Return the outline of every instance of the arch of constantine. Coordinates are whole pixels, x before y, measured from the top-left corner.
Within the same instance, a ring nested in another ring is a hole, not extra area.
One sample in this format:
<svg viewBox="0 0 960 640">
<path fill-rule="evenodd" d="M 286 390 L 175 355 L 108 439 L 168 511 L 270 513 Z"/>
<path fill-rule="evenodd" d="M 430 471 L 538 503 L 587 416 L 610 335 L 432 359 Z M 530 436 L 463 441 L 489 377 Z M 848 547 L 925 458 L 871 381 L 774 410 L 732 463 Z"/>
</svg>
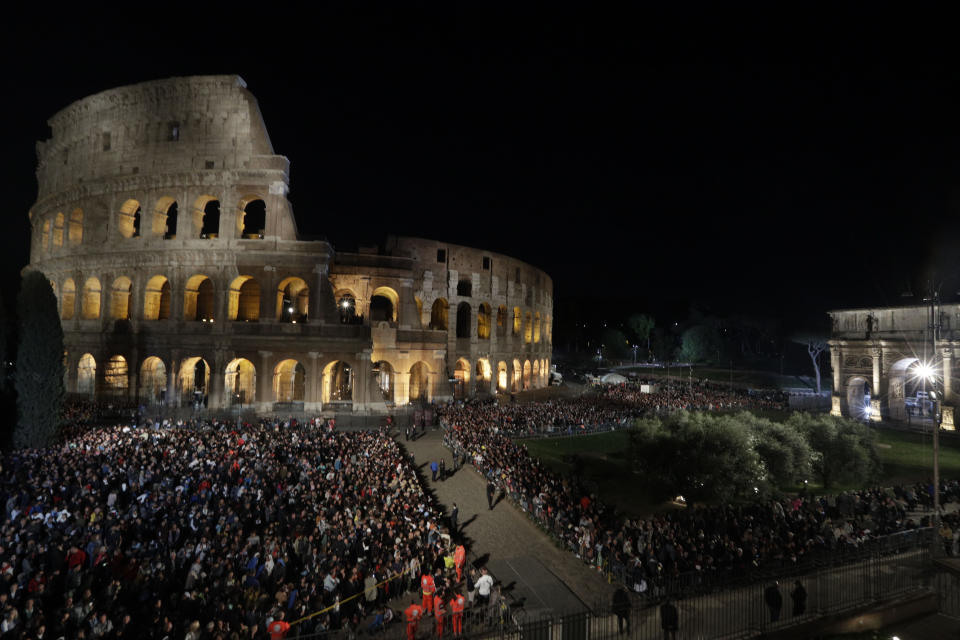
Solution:
<svg viewBox="0 0 960 640">
<path fill-rule="evenodd" d="M 912 306 L 831 311 L 832 327 L 830 345 L 832 373 L 832 414 L 873 421 L 896 420 L 906 421 L 913 416 L 929 412 L 927 396 L 932 385 L 924 380 L 924 365 L 928 366 L 943 394 L 942 425 L 944 429 L 954 429 L 954 408 L 959 400 L 952 381 L 959 375 L 955 354 L 960 355 L 960 338 L 955 328 L 960 326 L 960 304 L 937 305 L 932 316 L 930 306 Z M 930 335 L 931 317 L 935 317 L 940 337 L 934 342 Z"/>
<path fill-rule="evenodd" d="M 417 401 L 518 391 L 547 385 L 552 349 L 552 282 L 547 274 L 513 257 L 422 238 L 390 237 L 383 246 L 343 254 L 325 241 L 300 239 L 288 194 L 289 161 L 274 152 L 255 98 L 239 76 L 198 76 L 149 82 L 109 90 L 77 101 L 51 117 L 52 138 L 38 144 L 38 198 L 30 212 L 32 231 L 30 268 L 46 274 L 55 291 L 65 336 L 68 392 L 90 398 L 113 398 L 168 406 L 251 407 L 263 412 L 279 409 L 376 411 Z"/>
</svg>

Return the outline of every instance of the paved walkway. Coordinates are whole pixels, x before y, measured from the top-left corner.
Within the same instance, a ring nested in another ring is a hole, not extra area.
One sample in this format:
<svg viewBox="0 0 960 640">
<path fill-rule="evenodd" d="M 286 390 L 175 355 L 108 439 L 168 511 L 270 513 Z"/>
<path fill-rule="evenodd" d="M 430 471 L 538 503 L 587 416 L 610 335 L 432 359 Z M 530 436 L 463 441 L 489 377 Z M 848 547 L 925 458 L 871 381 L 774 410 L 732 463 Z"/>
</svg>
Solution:
<svg viewBox="0 0 960 640">
<path fill-rule="evenodd" d="M 452 454 L 442 443 L 443 430 L 431 430 L 414 441 L 405 442 L 402 433 L 398 440 L 411 453 L 427 487 L 431 489 L 448 514 L 455 502 L 459 507 L 459 523 L 473 556 L 484 561 L 494 575 L 508 587 L 514 600 L 521 600 L 530 612 L 552 609 L 558 612 L 567 612 L 600 603 L 609 604 L 615 587 L 607 583 L 601 574 L 575 558 L 573 554 L 561 549 L 531 521 L 527 515 L 506 498 L 501 498 L 492 511 L 488 510 L 485 491 L 486 483 L 469 463 L 444 481 L 432 481 L 429 462 L 444 458 L 449 473 L 452 468 Z M 551 573 L 558 580 L 550 580 Z"/>
</svg>

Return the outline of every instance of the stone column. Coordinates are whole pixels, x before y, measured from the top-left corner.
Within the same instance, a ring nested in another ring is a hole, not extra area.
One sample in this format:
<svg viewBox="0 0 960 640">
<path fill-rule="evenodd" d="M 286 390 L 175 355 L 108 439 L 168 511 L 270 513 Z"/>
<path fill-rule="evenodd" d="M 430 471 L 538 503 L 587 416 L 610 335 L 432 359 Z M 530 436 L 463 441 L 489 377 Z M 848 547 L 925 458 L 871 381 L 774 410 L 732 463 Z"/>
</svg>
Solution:
<svg viewBox="0 0 960 640">
<path fill-rule="evenodd" d="M 263 407 L 268 406 L 273 401 L 272 392 L 272 385 L 273 375 L 269 365 L 270 357 L 274 354 L 269 351 L 258 351 L 261 358 L 261 363 L 260 370 L 257 376 L 257 392 L 258 404 Z"/>
<path fill-rule="evenodd" d="M 139 402 L 138 384 L 139 360 L 137 349 L 133 349 L 129 354 L 130 358 L 128 362 L 128 398 L 135 402 Z"/>
<path fill-rule="evenodd" d="M 370 386 L 372 383 L 371 372 L 370 351 L 364 351 L 356 354 L 357 359 L 353 369 L 354 373 L 353 383 L 352 398 L 354 409 L 360 408 L 361 409 L 365 408 L 371 397 Z"/>
<path fill-rule="evenodd" d="M 943 387 L 944 401 L 950 401 L 953 395 L 952 388 L 952 349 L 948 347 L 941 350 L 943 377 Z"/>
<path fill-rule="evenodd" d="M 179 400 L 177 392 L 177 378 L 179 374 L 180 362 L 180 353 L 177 349 L 172 351 L 168 370 L 167 385 L 167 389 L 165 403 L 168 407 L 175 407 L 179 406 Z"/>
<path fill-rule="evenodd" d="M 334 292 L 329 280 L 328 269 L 328 264 L 322 263 L 313 268 L 316 274 L 316 287 L 311 293 L 311 320 L 329 324 L 340 324 L 339 314 L 334 297 Z"/>
<path fill-rule="evenodd" d="M 416 302 L 413 293 L 413 283 L 412 279 L 402 279 L 399 297 L 398 323 L 400 328 L 405 329 L 421 329 L 421 324 L 418 315 Z"/>
<path fill-rule="evenodd" d="M 225 364 L 223 350 L 217 349 L 214 353 L 212 368 L 210 375 L 211 389 L 209 394 L 208 403 L 209 408 L 224 408 L 229 406 L 224 397 L 224 384 Z"/>
<path fill-rule="evenodd" d="M 308 359 L 307 373 L 306 371 L 307 379 L 305 382 L 305 402 L 307 406 L 313 405 L 315 411 L 320 411 L 322 408 L 321 387 L 320 382 L 322 372 L 319 366 L 319 358 L 321 354 L 318 352 L 312 351 L 307 353 Z"/>
<path fill-rule="evenodd" d="M 170 318 L 173 322 L 178 323 L 182 322 L 184 318 L 183 304 L 184 300 L 186 282 L 184 277 L 183 268 L 177 267 L 173 273 L 169 276 L 171 290 L 170 311 Z"/>
<path fill-rule="evenodd" d="M 833 374 L 833 392 L 839 395 L 842 391 L 841 383 L 842 377 L 842 353 L 840 345 L 832 342 L 830 346 L 831 366 Z"/>
<path fill-rule="evenodd" d="M 871 354 L 872 358 L 872 396 L 876 398 L 881 395 L 881 382 L 882 360 L 882 349 L 878 347 L 873 349 Z"/>
</svg>

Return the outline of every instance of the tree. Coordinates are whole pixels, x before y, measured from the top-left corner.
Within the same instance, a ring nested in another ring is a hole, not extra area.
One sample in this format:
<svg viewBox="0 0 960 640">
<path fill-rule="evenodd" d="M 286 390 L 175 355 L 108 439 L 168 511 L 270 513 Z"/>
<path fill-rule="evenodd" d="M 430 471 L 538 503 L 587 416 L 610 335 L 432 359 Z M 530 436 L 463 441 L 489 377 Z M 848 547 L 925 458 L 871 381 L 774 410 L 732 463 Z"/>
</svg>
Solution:
<svg viewBox="0 0 960 640">
<path fill-rule="evenodd" d="M 14 433 L 14 446 L 18 448 L 46 446 L 51 443 L 59 430 L 64 396 L 64 337 L 57 309 L 57 302 L 50 283 L 44 275 L 36 270 L 24 274 L 17 302 L 19 331 L 15 379 L 17 395 L 18 423 Z"/>
<path fill-rule="evenodd" d="M 829 348 L 828 341 L 826 337 L 816 334 L 799 334 L 792 337 L 793 341 L 807 347 L 807 352 L 811 359 L 815 375 L 816 385 L 816 392 L 821 394 L 821 374 L 819 361 L 819 357 L 821 353 Z"/>
<path fill-rule="evenodd" d="M 773 487 L 789 487 L 810 476 L 812 451 L 804 435 L 798 429 L 757 416 L 745 411 L 737 414 L 734 418 L 750 430 L 752 438 L 752 445 L 760 459 L 763 467 L 763 480 Z"/>
<path fill-rule="evenodd" d="M 882 467 L 875 445 L 875 433 L 869 428 L 858 422 L 849 419 L 822 414 L 795 413 L 786 423 L 787 427 L 794 429 L 803 434 L 813 451 L 812 464 L 813 471 L 818 474 L 825 489 L 839 483 L 854 483 L 860 485 L 872 482 L 879 477 Z"/>
<path fill-rule="evenodd" d="M 705 322 L 691 326 L 683 332 L 681 346 L 676 356 L 681 360 L 688 362 L 721 362 L 726 359 L 727 349 L 716 325 L 711 322 Z"/>
<path fill-rule="evenodd" d="M 734 416 L 682 411 L 664 417 L 640 420 L 630 434 L 628 456 L 635 471 L 639 473 L 642 482 L 653 497 L 664 498 L 682 494 L 687 500 L 726 500 L 754 495 L 763 471 L 761 461 L 751 445 L 750 430 Z"/>
<path fill-rule="evenodd" d="M 648 355 L 650 351 L 650 341 L 651 333 L 655 326 L 655 319 L 647 314 L 639 313 L 631 316 L 628 320 L 628 324 L 638 340 L 646 342 Z"/>
</svg>

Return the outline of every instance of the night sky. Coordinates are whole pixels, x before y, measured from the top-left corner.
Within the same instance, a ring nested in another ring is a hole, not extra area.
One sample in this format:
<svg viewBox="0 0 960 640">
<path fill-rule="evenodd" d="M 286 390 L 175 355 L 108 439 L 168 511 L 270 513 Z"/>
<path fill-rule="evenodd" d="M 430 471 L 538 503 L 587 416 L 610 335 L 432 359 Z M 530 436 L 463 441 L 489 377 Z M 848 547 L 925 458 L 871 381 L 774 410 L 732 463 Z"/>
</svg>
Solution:
<svg viewBox="0 0 960 640">
<path fill-rule="evenodd" d="M 430 9 L 359 11 L 323 4 L 311 18 L 284 13 L 278 5 L 261 18 L 246 13 L 242 22 L 171 16 L 171 27 L 101 18 L 12 21 L 3 45 L 5 138 L 0 154 L 7 198 L 3 293 L 10 307 L 17 270 L 27 263 L 27 213 L 36 196 L 34 141 L 48 137 L 47 118 L 77 99 L 115 86 L 180 75 L 237 73 L 260 102 L 275 151 L 291 159 L 291 198 L 301 234 L 324 235 L 343 251 L 390 234 L 424 236 L 505 253 L 544 268 L 554 279 L 558 331 L 576 319 L 647 311 L 663 322 L 684 317 L 692 304 L 715 313 L 765 313 L 798 325 L 823 319 L 827 308 L 901 304 L 932 267 L 945 282 L 944 299 L 957 300 L 960 231 L 960 140 L 956 57 L 928 50 L 919 33 L 872 33 L 868 23 L 853 30 L 807 26 L 754 16 L 748 25 L 727 14 L 665 16 L 605 13 L 456 14 Z"/>
</svg>

